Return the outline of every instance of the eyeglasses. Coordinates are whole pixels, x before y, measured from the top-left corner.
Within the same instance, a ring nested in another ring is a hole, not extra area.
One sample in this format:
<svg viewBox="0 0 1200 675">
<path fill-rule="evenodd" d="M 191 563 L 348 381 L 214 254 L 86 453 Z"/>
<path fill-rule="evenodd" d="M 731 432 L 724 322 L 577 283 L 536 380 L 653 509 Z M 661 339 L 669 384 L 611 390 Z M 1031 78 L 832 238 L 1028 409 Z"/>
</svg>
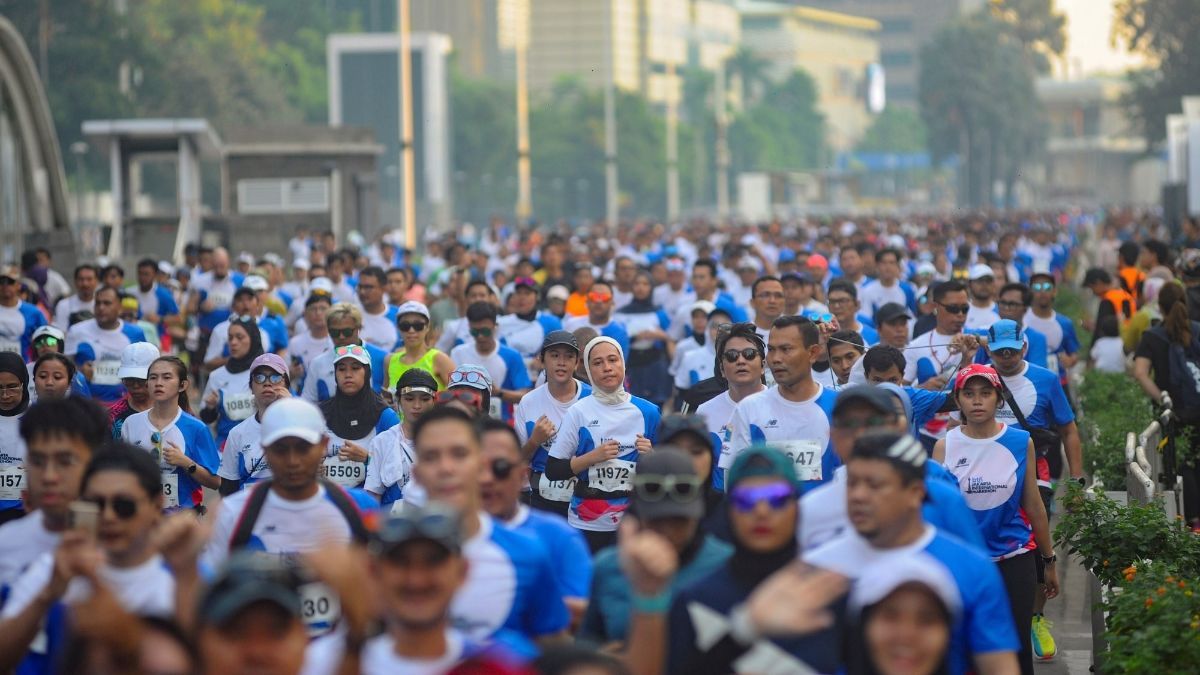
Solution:
<svg viewBox="0 0 1200 675">
<path fill-rule="evenodd" d="M 1053 282 L 1036 282 L 1030 285 L 1030 289 L 1036 292 L 1042 292 L 1054 290 L 1055 286 Z"/>
<path fill-rule="evenodd" d="M 611 301 L 613 296 L 609 293 L 597 292 L 589 292 L 587 295 L 587 300 L 596 303 L 605 303 Z"/>
<path fill-rule="evenodd" d="M 965 315 L 969 313 L 970 304 L 950 305 L 938 302 L 937 304 L 947 311 L 948 313 L 958 315 Z"/>
<path fill-rule="evenodd" d="M 366 349 L 361 345 L 346 345 L 335 348 L 335 357 L 341 357 L 349 355 L 362 357 L 366 356 Z"/>
<path fill-rule="evenodd" d="M 18 393 L 23 390 L 26 386 L 19 383 L 15 383 L 17 384 L 0 385 L 0 394 L 14 393 Z"/>
<path fill-rule="evenodd" d="M 736 363 L 739 356 L 743 358 L 747 361 L 752 361 L 760 357 L 758 350 L 753 348 L 746 348 L 741 350 L 731 349 L 724 351 L 722 355 L 726 362 L 731 363 Z"/>
<path fill-rule="evenodd" d="M 122 496 L 115 496 L 110 498 L 100 497 L 83 497 L 82 500 L 94 504 L 98 507 L 101 514 L 111 505 L 113 513 L 121 520 L 127 520 L 135 516 L 138 510 L 138 501 L 132 497 Z"/>
<path fill-rule="evenodd" d="M 838 298 L 829 298 L 827 302 L 828 306 L 832 308 L 833 307 L 843 306 L 850 303 L 854 302 L 854 299 L 847 297 L 840 297 Z"/>
<path fill-rule="evenodd" d="M 473 370 L 464 371 L 460 370 L 456 370 L 451 372 L 449 380 L 450 384 L 471 383 L 478 383 L 487 384 L 484 373 Z"/>
<path fill-rule="evenodd" d="M 491 471 L 497 480 L 506 480 L 512 473 L 516 466 L 516 464 L 504 458 L 497 458 L 491 461 L 490 466 Z"/>
<path fill-rule="evenodd" d="M 397 328 L 401 333 L 412 332 L 420 332 L 425 330 L 428 325 L 428 322 L 411 322 L 405 321 L 397 323 Z"/>
<path fill-rule="evenodd" d="M 752 512 L 761 503 L 766 503 L 771 510 L 778 510 L 784 508 L 789 502 L 794 502 L 796 495 L 791 486 L 784 483 L 772 483 L 766 485 L 736 488 L 730 492 L 730 502 L 737 511 L 744 513 Z"/>
<path fill-rule="evenodd" d="M 473 337 L 492 337 L 493 333 L 493 329 L 484 327 L 485 328 L 475 328 L 469 329 L 469 334 Z"/>
<path fill-rule="evenodd" d="M 997 302 L 999 306 L 1005 308 L 1009 308 L 1013 309 L 1025 307 L 1025 303 L 1021 301 L 1002 301 Z"/>
<path fill-rule="evenodd" d="M 684 503 L 694 501 L 700 494 L 701 482 L 698 477 L 690 476 L 640 474 L 635 476 L 634 487 L 638 497 L 646 502 L 657 502 L 668 498 L 678 503 Z"/>
<path fill-rule="evenodd" d="M 268 383 L 275 385 L 282 383 L 284 379 L 284 376 L 275 372 L 270 373 L 257 373 L 253 375 L 253 382 L 260 385 Z"/>
<path fill-rule="evenodd" d="M 477 409 L 482 410 L 482 404 L 483 396 L 481 391 L 469 389 L 458 389 L 439 392 L 436 399 L 436 404 L 446 404 L 457 401 Z"/>
<path fill-rule="evenodd" d="M 50 336 L 39 337 L 34 343 L 35 347 L 46 345 L 44 346 L 56 347 L 63 343 L 56 337 Z"/>
<path fill-rule="evenodd" d="M 360 329 L 356 328 L 347 328 L 345 329 L 329 329 L 329 333 L 332 338 L 350 338 Z"/>
<path fill-rule="evenodd" d="M 255 321 L 257 318 L 251 315 L 246 314 L 242 315 L 231 316 L 229 319 L 231 323 L 249 323 Z"/>
</svg>

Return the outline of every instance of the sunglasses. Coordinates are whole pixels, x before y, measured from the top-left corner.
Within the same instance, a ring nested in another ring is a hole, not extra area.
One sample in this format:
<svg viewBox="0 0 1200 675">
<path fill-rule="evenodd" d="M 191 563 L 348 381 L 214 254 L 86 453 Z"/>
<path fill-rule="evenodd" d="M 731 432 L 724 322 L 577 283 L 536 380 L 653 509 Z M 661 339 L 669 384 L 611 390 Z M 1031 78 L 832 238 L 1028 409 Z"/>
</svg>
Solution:
<svg viewBox="0 0 1200 675">
<path fill-rule="evenodd" d="M 771 510 L 780 510 L 790 503 L 795 501 L 796 495 L 792 487 L 784 483 L 773 483 L 765 485 L 736 488 L 730 492 L 730 502 L 737 511 L 744 513 L 752 512 L 761 503 L 766 503 Z"/>
<path fill-rule="evenodd" d="M 329 333 L 332 338 L 349 338 L 359 329 L 355 328 L 347 328 L 345 329 L 329 329 Z"/>
<path fill-rule="evenodd" d="M 648 502 L 658 502 L 668 498 L 678 503 L 685 503 L 693 501 L 699 497 L 701 490 L 701 480 L 695 476 L 639 474 L 634 477 L 634 488 L 639 498 Z"/>
<path fill-rule="evenodd" d="M 436 541 L 442 541 L 457 538 L 459 523 L 453 512 L 442 510 L 413 514 L 402 513 L 390 517 L 381 524 L 375 535 L 376 539 L 374 546 L 394 546 L 418 539 L 430 539 Z"/>
<path fill-rule="evenodd" d="M 1005 348 L 992 351 L 993 355 L 1005 359 L 1010 359 L 1019 355 L 1021 351 L 1011 348 Z"/>
<path fill-rule="evenodd" d="M 405 321 L 403 322 L 398 322 L 397 325 L 398 330 L 403 333 L 408 332 L 420 332 L 425 330 L 428 325 L 428 322 L 411 322 Z"/>
<path fill-rule="evenodd" d="M 491 471 L 497 480 L 506 480 L 512 473 L 516 467 L 515 463 L 503 458 L 497 458 L 491 461 L 490 466 Z"/>
<path fill-rule="evenodd" d="M 245 323 L 249 323 L 255 321 L 256 317 L 249 315 L 239 315 L 235 316 L 230 316 L 230 322 Z"/>
<path fill-rule="evenodd" d="M 463 383 L 480 384 L 486 384 L 485 376 L 481 372 L 472 370 L 466 371 L 455 370 L 450 375 L 450 384 L 459 384 Z"/>
<path fill-rule="evenodd" d="M 969 304 L 953 305 L 944 304 L 939 302 L 938 304 L 950 314 L 959 315 L 965 315 L 969 313 L 970 306 Z"/>
<path fill-rule="evenodd" d="M 284 379 L 284 376 L 278 373 L 255 373 L 252 378 L 253 382 L 260 385 L 268 383 L 275 385 L 282 383 Z"/>
<path fill-rule="evenodd" d="M 51 336 L 46 336 L 38 339 L 34 344 L 35 347 L 44 345 L 52 347 L 56 347 L 63 343 L 58 338 Z"/>
<path fill-rule="evenodd" d="M 737 362 L 739 356 L 749 362 L 761 357 L 757 349 L 753 348 L 746 348 L 741 350 L 731 349 L 724 351 L 722 355 L 726 362 L 732 364 Z"/>
<path fill-rule="evenodd" d="M 492 328 L 473 328 L 469 330 L 469 334 L 473 337 L 492 337 L 493 333 L 494 332 Z"/>
<path fill-rule="evenodd" d="M 358 356 L 366 356 L 366 350 L 362 345 L 346 345 L 335 348 L 335 356 L 340 357 L 349 355 Z"/>
<path fill-rule="evenodd" d="M 447 404 L 456 401 L 463 403 L 474 408 L 482 410 L 482 393 L 476 390 L 464 389 L 440 391 L 436 399 L 436 404 Z"/>
<path fill-rule="evenodd" d="M 597 292 L 589 292 L 587 295 L 587 300 L 591 302 L 600 303 L 605 303 L 611 301 L 613 296 L 609 293 Z"/>
<path fill-rule="evenodd" d="M 0 277 L 0 286 L 14 285 L 18 283 L 17 280 L 13 279 L 9 277 Z"/>
<path fill-rule="evenodd" d="M 1032 291 L 1049 291 L 1054 290 L 1055 286 L 1052 282 L 1036 282 L 1030 285 Z"/>
<path fill-rule="evenodd" d="M 516 277 L 513 281 L 515 287 L 528 287 L 532 289 L 537 289 L 537 282 L 533 279 L 529 277 Z"/>
<path fill-rule="evenodd" d="M 82 497 L 83 501 L 91 503 L 97 506 L 101 514 L 111 505 L 113 513 L 121 520 L 127 520 L 135 516 L 138 510 L 138 501 L 132 497 L 120 496 L 115 496 L 111 498 L 97 497 Z"/>
</svg>

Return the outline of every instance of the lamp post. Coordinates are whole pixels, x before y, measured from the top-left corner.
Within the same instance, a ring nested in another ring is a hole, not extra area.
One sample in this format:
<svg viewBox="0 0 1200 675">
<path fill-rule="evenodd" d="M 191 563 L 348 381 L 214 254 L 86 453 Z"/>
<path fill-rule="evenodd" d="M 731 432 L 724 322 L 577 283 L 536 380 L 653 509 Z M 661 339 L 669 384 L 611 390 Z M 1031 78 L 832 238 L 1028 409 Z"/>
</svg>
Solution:
<svg viewBox="0 0 1200 675">
<path fill-rule="evenodd" d="M 413 141 L 413 94 L 412 77 L 410 0 L 397 0 L 397 22 L 399 33 L 399 63 L 400 129 L 400 209 L 402 214 L 406 248 L 413 251 L 416 247 L 415 204 L 415 165 Z"/>
</svg>

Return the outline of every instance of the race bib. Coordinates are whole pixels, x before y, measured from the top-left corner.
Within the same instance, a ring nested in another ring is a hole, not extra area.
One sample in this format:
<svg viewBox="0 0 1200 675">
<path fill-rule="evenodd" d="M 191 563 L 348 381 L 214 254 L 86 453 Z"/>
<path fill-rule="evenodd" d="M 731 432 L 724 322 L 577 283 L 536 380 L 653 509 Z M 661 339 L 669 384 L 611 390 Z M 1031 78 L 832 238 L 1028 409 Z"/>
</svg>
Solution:
<svg viewBox="0 0 1200 675">
<path fill-rule="evenodd" d="M 607 492 L 626 492 L 631 491 L 636 462 L 617 459 L 611 459 L 591 466 L 588 470 L 588 478 L 590 487 Z"/>
<path fill-rule="evenodd" d="M 302 606 L 302 616 L 308 630 L 310 637 L 318 636 L 329 632 L 340 617 L 340 602 L 335 593 L 326 585 L 322 583 L 309 583 L 298 588 Z"/>
<path fill-rule="evenodd" d="M 824 452 L 824 447 L 819 441 L 811 440 L 791 440 L 789 441 L 774 441 L 770 445 L 787 454 L 795 468 L 797 479 L 801 481 L 819 481 L 823 479 L 822 468 L 822 459 Z"/>
<path fill-rule="evenodd" d="M 345 487 L 356 487 L 364 482 L 366 467 L 365 463 L 352 461 L 344 461 L 335 456 L 326 457 L 322 465 L 322 475 L 334 482 Z"/>
<path fill-rule="evenodd" d="M 161 474 L 161 482 L 164 500 L 164 508 L 173 508 L 180 506 L 179 495 L 179 475 L 174 471 L 163 471 Z"/>
<path fill-rule="evenodd" d="M 223 396 L 223 408 L 225 413 L 228 418 L 234 421 L 240 421 L 249 418 L 254 412 L 254 402 L 253 395 L 247 391 L 242 393 L 232 394 Z"/>
<path fill-rule="evenodd" d="M 120 359 L 104 359 L 95 361 L 93 367 L 94 371 L 92 381 L 93 384 L 113 386 L 122 383 L 119 377 Z"/>
<path fill-rule="evenodd" d="M 21 353 L 22 350 L 20 341 L 6 337 L 0 337 L 0 352 L 6 352 Z"/>
<path fill-rule="evenodd" d="M 26 483 L 25 478 L 25 473 L 23 467 L 15 465 L 0 466 L 0 500 L 20 500 L 22 492 L 25 488 Z"/>
<path fill-rule="evenodd" d="M 503 401 L 499 395 L 494 395 L 490 398 L 489 409 L 489 416 L 493 419 L 502 419 L 502 409 Z"/>
<path fill-rule="evenodd" d="M 1057 354 L 1048 354 L 1046 360 L 1046 366 L 1048 370 L 1055 373 L 1059 373 L 1060 369 L 1059 362 Z"/>
<path fill-rule="evenodd" d="M 222 292 L 209 292 L 207 295 L 207 299 L 212 302 L 214 309 L 226 309 L 230 307 L 232 303 L 232 296 Z"/>
<path fill-rule="evenodd" d="M 574 494 L 574 490 L 577 480 L 573 478 L 567 480 L 551 481 L 544 474 L 540 476 L 538 487 L 539 495 L 543 498 L 549 501 L 560 502 L 569 502 Z"/>
</svg>

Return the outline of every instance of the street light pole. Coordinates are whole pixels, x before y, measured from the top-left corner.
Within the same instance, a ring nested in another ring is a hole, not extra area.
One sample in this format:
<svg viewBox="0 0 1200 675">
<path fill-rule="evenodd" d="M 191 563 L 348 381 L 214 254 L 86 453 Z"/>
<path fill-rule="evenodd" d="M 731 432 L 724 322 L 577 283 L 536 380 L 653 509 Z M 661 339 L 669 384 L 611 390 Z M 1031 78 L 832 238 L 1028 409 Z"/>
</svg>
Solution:
<svg viewBox="0 0 1200 675">
<path fill-rule="evenodd" d="M 401 161 L 400 180 L 400 207 L 405 237 L 405 246 L 410 250 L 416 250 L 415 179 L 415 165 L 413 141 L 413 112 L 412 108 L 413 94 L 412 77 L 410 0 L 397 0 L 397 21 L 399 33 L 399 49 L 400 145 Z"/>
<path fill-rule="evenodd" d="M 727 136 L 727 115 L 726 104 L 725 63 L 721 62 L 717 66 L 715 75 L 714 98 L 714 109 L 716 124 L 716 141 L 715 156 L 717 171 L 717 213 L 719 220 L 723 222 L 729 217 L 729 152 Z"/>
<path fill-rule="evenodd" d="M 674 61 L 669 61 L 667 65 L 667 79 L 670 84 L 670 90 L 668 94 L 666 116 L 667 211 L 667 219 L 670 224 L 678 219 L 680 206 L 679 201 L 678 142 L 678 98 L 682 87 L 675 87 L 676 75 L 676 69 Z"/>
<path fill-rule="evenodd" d="M 518 221 L 527 221 L 532 213 L 531 165 L 529 141 L 527 62 L 527 41 L 519 36 L 516 47 L 516 74 L 517 86 L 516 99 L 518 172 L 518 198 L 516 206 L 516 213 Z"/>
<path fill-rule="evenodd" d="M 608 29 L 606 37 L 604 54 L 606 79 L 604 97 L 605 129 L 606 195 L 606 218 L 610 235 L 616 232 L 618 221 L 618 179 L 617 156 L 617 132 L 615 116 L 615 92 L 614 53 L 613 44 L 615 28 L 612 9 L 608 13 Z"/>
</svg>

